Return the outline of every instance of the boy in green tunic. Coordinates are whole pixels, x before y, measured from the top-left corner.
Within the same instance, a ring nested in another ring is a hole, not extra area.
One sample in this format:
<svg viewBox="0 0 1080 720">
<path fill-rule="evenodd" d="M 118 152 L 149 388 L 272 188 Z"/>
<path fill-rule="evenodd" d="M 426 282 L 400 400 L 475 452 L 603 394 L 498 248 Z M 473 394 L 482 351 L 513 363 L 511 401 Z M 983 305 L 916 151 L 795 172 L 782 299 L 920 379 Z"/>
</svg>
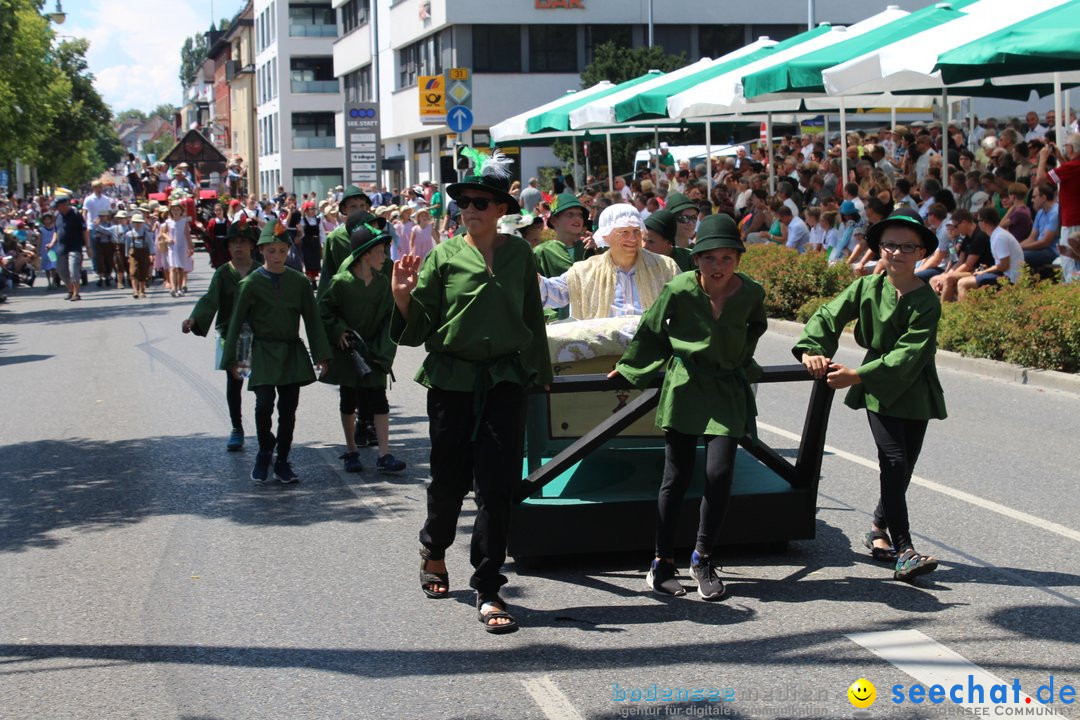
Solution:
<svg viewBox="0 0 1080 720">
<path fill-rule="evenodd" d="M 255 226 L 241 213 L 237 222 L 231 224 L 228 229 L 227 240 L 230 262 L 223 264 L 215 271 L 206 294 L 196 303 L 189 318 L 183 320 L 182 333 L 194 332 L 197 336 L 206 336 L 216 316 L 215 328 L 220 337 L 217 342 L 222 344 L 227 335 L 239 284 L 254 269 L 253 252 L 257 238 Z M 238 451 L 243 448 L 244 442 L 241 407 L 242 380 L 229 373 L 229 363 L 225 361 L 226 355 L 222 355 L 218 368 L 226 371 L 227 383 L 226 394 L 232 428 L 226 447 L 227 451 Z"/>
<path fill-rule="evenodd" d="M 357 408 L 362 407 L 372 412 L 378 443 L 377 470 L 385 472 L 400 472 L 406 464 L 390 455 L 388 447 L 389 407 L 386 395 L 387 378 L 397 350 L 389 335 L 390 316 L 394 304 L 389 279 L 380 272 L 391 239 L 388 233 L 372 225 L 363 225 L 351 234 L 352 251 L 319 297 L 318 304 L 328 338 L 336 345 L 329 371 L 321 377 L 320 381 L 339 386 L 339 407 L 347 448 L 343 458 L 345 472 L 361 472 L 363 467 L 360 461 L 355 432 Z M 363 376 L 352 358 L 351 349 L 361 354 L 369 369 Z"/>
<path fill-rule="evenodd" d="M 350 235 L 360 223 L 350 227 L 349 220 L 353 218 L 353 214 L 359 211 L 370 213 L 371 207 L 371 199 L 361 189 L 354 185 L 350 185 L 344 192 L 339 205 L 339 216 L 346 218 L 346 223 L 337 227 L 328 234 L 323 249 L 323 262 L 318 287 L 320 294 L 339 269 L 341 264 L 350 253 Z"/>
<path fill-rule="evenodd" d="M 595 254 L 595 247 L 590 238 L 588 244 L 582 239 L 589 216 L 588 210 L 573 193 L 563 192 L 556 197 L 555 204 L 546 224 L 556 232 L 556 237 L 535 247 L 533 251 L 539 273 L 545 277 L 557 277 L 567 272 L 574 263 L 579 262 Z M 548 322 L 569 317 L 569 306 L 557 309 L 545 308 L 545 317 Z"/>
<path fill-rule="evenodd" d="M 392 287 L 396 308 L 391 323 L 391 336 L 402 345 L 425 344 L 428 354 L 415 379 L 427 388 L 431 441 L 431 481 L 427 493 L 427 518 L 421 532 L 421 589 L 431 598 L 447 598 L 449 589 L 444 559 L 446 550 L 453 542 L 464 496 L 475 489 L 477 511 L 471 545 L 472 577 L 469 584 L 476 590 L 479 619 L 487 632 L 506 633 L 518 628 L 498 593 L 506 578 L 499 573 L 505 557 L 514 486 L 522 479 L 526 387 L 550 383 L 552 374 L 533 252 L 524 239 L 496 233 L 500 216 L 521 211 L 517 201 L 509 194 L 506 159 L 498 154 L 477 164 L 478 173 L 448 187 L 447 192 L 457 202 L 467 233 L 437 245 L 420 266 L 419 258 L 407 254 L 394 265 Z"/>
<path fill-rule="evenodd" d="M 276 444 L 277 457 L 273 467 L 274 476 L 285 485 L 300 481 L 288 460 L 291 447 L 300 388 L 316 380 L 312 367 L 313 358 L 320 374 L 326 372 L 331 353 L 316 306 L 311 286 L 304 274 L 285 266 L 291 242 L 283 224 L 277 221 L 265 224 L 257 244 L 262 252 L 264 264 L 241 281 L 223 349 L 223 356 L 234 378 L 242 377 L 237 357 L 237 344 L 244 326 L 248 326 L 253 334 L 249 386 L 256 396 L 255 416 L 259 448 L 251 478 L 258 484 L 268 483 L 271 457 Z M 311 348 L 311 356 L 297 334 L 302 316 Z M 278 405 L 278 433 L 276 439 L 271 429 L 275 397 Z"/>
<path fill-rule="evenodd" d="M 691 271 L 694 267 L 692 255 L 689 249 L 676 246 L 676 239 L 678 231 L 678 224 L 675 216 L 669 211 L 661 209 L 651 213 L 645 221 L 646 234 L 643 238 L 643 247 L 651 252 L 672 258 L 682 272 Z"/>
<path fill-rule="evenodd" d="M 894 578 L 906 581 L 935 569 L 938 561 L 913 550 L 905 494 L 922 446 L 929 420 L 946 418 L 945 401 L 934 363 L 937 327 L 941 312 L 939 300 L 933 290 L 913 273 L 919 261 L 937 249 L 937 239 L 913 211 L 903 207 L 869 228 L 866 242 L 883 260 L 887 272 L 861 277 L 812 316 L 792 352 L 816 379 L 826 377 L 830 388 L 851 388 L 844 402 L 853 409 L 865 409 L 878 451 L 880 470 L 880 495 L 871 530 L 864 535 L 864 543 L 876 560 L 894 563 Z M 843 327 L 856 319 L 855 340 L 868 351 L 859 368 L 848 368 L 832 360 Z"/>
<path fill-rule="evenodd" d="M 706 455 L 706 484 L 701 502 L 698 532 L 689 570 L 704 600 L 720 599 L 725 589 L 710 558 L 729 503 L 738 439 L 755 433 L 756 406 L 750 384 L 761 371 L 752 358 L 758 341 L 765 331 L 764 289 L 747 275 L 736 272 L 744 248 L 734 221 L 728 215 L 712 215 L 703 219 L 693 253 L 697 271 L 683 273 L 668 282 L 654 304 L 644 314 L 634 338 L 609 378 L 620 374 L 637 387 L 646 387 L 658 371 L 666 370 L 655 421 L 665 432 L 666 456 L 664 474 L 658 500 L 656 554 L 645 582 L 656 593 L 682 596 L 686 592 L 675 578 L 674 547 L 677 520 L 694 471 L 698 438 L 704 436 Z"/>
</svg>

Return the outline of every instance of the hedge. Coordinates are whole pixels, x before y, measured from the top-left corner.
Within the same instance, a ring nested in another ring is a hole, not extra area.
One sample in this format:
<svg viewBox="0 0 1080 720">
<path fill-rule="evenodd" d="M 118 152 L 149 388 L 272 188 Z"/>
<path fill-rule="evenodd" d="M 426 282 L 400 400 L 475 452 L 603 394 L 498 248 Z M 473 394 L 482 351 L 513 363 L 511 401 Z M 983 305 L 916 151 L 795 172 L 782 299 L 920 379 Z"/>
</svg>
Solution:
<svg viewBox="0 0 1080 720">
<path fill-rule="evenodd" d="M 763 285 L 766 291 L 765 305 L 767 314 L 771 317 L 793 320 L 797 319 L 799 310 L 812 298 L 833 297 L 850 284 L 852 277 L 849 269 L 843 263 L 830 266 L 824 253 L 799 253 L 794 250 L 778 245 L 755 245 L 749 247 L 740 260 L 739 269 Z"/>
</svg>

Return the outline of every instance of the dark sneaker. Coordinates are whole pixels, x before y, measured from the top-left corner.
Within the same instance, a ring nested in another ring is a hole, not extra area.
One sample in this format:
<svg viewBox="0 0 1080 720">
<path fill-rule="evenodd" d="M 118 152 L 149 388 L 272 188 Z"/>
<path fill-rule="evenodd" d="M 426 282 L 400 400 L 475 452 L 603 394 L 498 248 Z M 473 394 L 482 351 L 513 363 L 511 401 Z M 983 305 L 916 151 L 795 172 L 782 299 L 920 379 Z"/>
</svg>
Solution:
<svg viewBox="0 0 1080 720">
<path fill-rule="evenodd" d="M 267 453 L 259 452 L 256 457 L 255 466 L 251 473 L 251 479 L 257 484 L 265 484 L 268 482 L 271 457 L 271 453 Z"/>
<path fill-rule="evenodd" d="M 245 440 L 243 430 L 235 427 L 231 432 L 228 439 L 226 447 L 227 451 L 232 452 L 241 450 L 243 448 Z"/>
<path fill-rule="evenodd" d="M 283 484 L 294 484 L 300 482 L 299 478 L 292 468 L 290 462 L 279 460 L 274 463 L 274 477 Z"/>
<path fill-rule="evenodd" d="M 380 472 L 400 472 L 406 468 L 406 463 L 397 459 L 391 454 L 388 453 L 377 459 L 377 470 Z"/>
<path fill-rule="evenodd" d="M 690 574 L 697 584 L 700 597 L 705 600 L 715 600 L 723 596 L 725 591 L 724 585 L 717 574 L 717 569 L 708 555 L 700 555 L 695 551 L 692 556 L 692 562 L 690 566 Z"/>
<path fill-rule="evenodd" d="M 655 558 L 646 577 L 646 585 L 656 593 L 675 596 L 683 596 L 687 593 L 676 578 L 678 572 L 673 563 L 666 562 Z"/>
<path fill-rule="evenodd" d="M 357 445 L 361 447 L 373 447 L 378 445 L 378 441 L 373 423 L 366 423 L 358 420 L 354 434 L 354 438 Z"/>
<path fill-rule="evenodd" d="M 358 473 L 363 471 L 363 467 L 358 452 L 347 452 L 340 456 L 344 464 L 344 470 L 349 473 Z"/>
</svg>

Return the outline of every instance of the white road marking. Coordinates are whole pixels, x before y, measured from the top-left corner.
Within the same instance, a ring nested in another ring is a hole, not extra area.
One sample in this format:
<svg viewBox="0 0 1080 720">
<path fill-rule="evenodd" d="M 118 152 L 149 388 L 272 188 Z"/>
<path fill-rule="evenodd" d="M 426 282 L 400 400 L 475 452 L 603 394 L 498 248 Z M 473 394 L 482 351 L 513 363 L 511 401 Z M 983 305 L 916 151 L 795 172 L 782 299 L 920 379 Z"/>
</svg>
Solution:
<svg viewBox="0 0 1080 720">
<path fill-rule="evenodd" d="M 1074 541 L 1080 542 L 1080 531 L 1058 524 L 981 497 L 942 484 L 919 476 L 913 476 L 911 482 L 917 485 L 962 501 Z M 839 449 L 832 446 L 825 445 L 826 452 L 875 471 L 880 468 L 877 462 Z M 758 421 L 756 427 L 797 442 L 801 440 L 801 436 L 783 429 Z"/>
<path fill-rule="evenodd" d="M 538 706 L 547 720 L 584 720 L 583 716 L 576 710 L 568 698 L 558 688 L 552 681 L 548 675 L 522 682 L 527 692 Z"/>
<path fill-rule="evenodd" d="M 888 662 L 913 678 L 927 690 L 934 685 L 941 685 L 945 690 L 945 700 L 939 706 L 943 708 L 959 705 L 969 708 L 1011 707 L 1038 710 L 1038 717 L 1064 717 L 1053 712 L 1053 706 L 1043 705 L 1038 699 L 1023 692 L 1018 693 L 1019 702 L 1014 702 L 1014 691 L 1012 685 L 976 665 L 954 651 L 920 632 L 912 629 L 880 632 L 852 633 L 846 637 Z M 954 684 L 962 686 L 961 697 L 966 701 L 968 696 L 969 675 L 971 684 L 983 686 L 983 703 L 954 703 L 947 695 Z M 1006 685 L 1008 702 L 996 704 L 990 702 L 990 691 L 993 685 Z M 878 687 L 878 702 L 892 703 L 892 690 L 887 687 Z M 905 700 L 900 706 L 916 707 L 908 698 L 909 685 L 904 688 Z M 934 707 L 927 698 L 920 705 Z M 987 710 L 986 716 L 995 716 L 995 710 Z"/>
</svg>

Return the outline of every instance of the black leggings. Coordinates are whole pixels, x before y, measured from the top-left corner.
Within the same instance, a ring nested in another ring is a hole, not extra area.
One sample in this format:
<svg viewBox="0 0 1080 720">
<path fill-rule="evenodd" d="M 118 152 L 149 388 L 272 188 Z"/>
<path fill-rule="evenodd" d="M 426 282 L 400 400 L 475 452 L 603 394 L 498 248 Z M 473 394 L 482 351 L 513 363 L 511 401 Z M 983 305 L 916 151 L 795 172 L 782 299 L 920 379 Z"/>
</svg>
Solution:
<svg viewBox="0 0 1080 720">
<path fill-rule="evenodd" d="M 928 420 L 910 420 L 881 415 L 867 410 L 870 429 L 878 449 L 880 473 L 880 499 L 874 514 L 874 523 L 880 530 L 889 530 L 894 550 L 901 552 L 912 547 L 906 500 L 906 492 L 917 460 L 921 450 L 928 424 Z"/>
<path fill-rule="evenodd" d="M 371 421 L 375 415 L 389 414 L 389 407 L 385 389 L 339 386 L 339 410 L 342 415 L 350 415 L 358 412 L 362 420 Z"/>
<path fill-rule="evenodd" d="M 243 426 L 242 421 L 242 400 L 243 380 L 235 378 L 231 373 L 226 372 L 227 384 L 226 391 L 226 395 L 231 424 L 233 429 L 242 430 Z"/>
<path fill-rule="evenodd" d="M 269 453 L 273 451 L 276 443 L 278 461 L 287 461 L 292 442 L 301 384 L 278 385 L 263 385 L 253 388 L 256 398 L 255 413 L 257 433 L 260 453 Z M 275 396 L 277 400 L 278 418 L 278 433 L 276 439 L 272 431 L 272 420 Z"/>
<path fill-rule="evenodd" d="M 674 556 L 675 534 L 685 495 L 694 474 L 698 436 L 684 434 L 674 430 L 667 430 L 665 434 L 666 446 L 664 475 L 659 494 L 656 536 L 656 553 L 659 558 L 670 558 Z M 725 436 L 705 436 L 706 460 L 706 480 L 699 513 L 699 523 L 695 549 L 699 554 L 706 555 L 712 552 L 730 500 L 735 456 L 738 445 L 737 438 Z"/>
</svg>

